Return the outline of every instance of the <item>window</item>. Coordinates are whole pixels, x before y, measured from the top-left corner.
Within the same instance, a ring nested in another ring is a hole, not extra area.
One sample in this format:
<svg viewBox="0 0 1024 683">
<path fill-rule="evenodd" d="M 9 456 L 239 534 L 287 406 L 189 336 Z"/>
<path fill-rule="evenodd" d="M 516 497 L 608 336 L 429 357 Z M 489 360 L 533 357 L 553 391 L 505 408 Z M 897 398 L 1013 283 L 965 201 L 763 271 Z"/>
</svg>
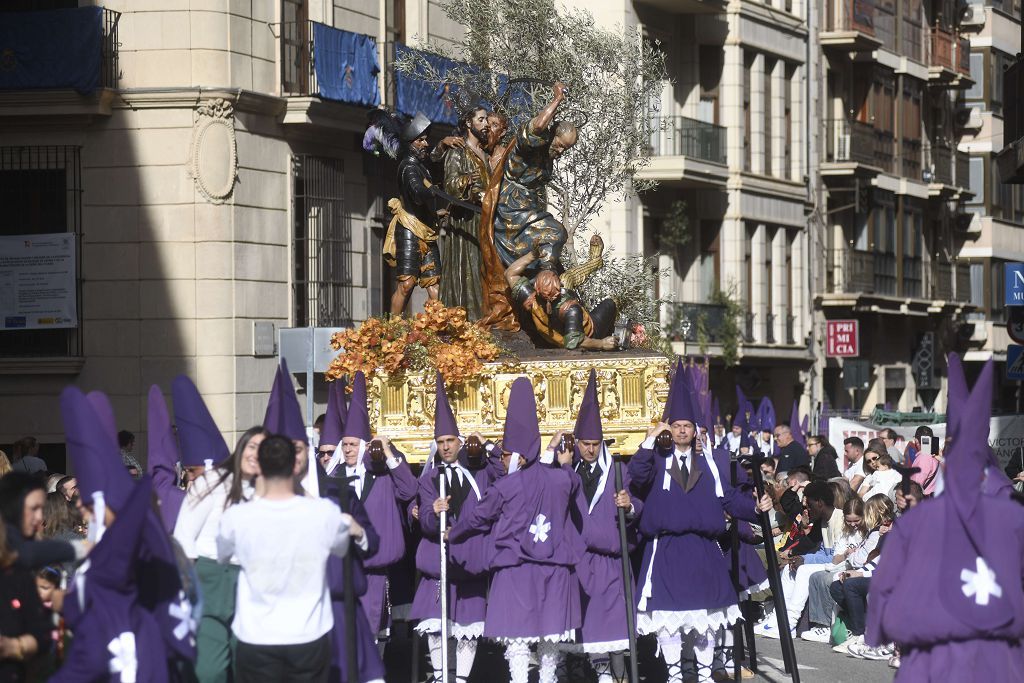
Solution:
<svg viewBox="0 0 1024 683">
<path fill-rule="evenodd" d="M 293 158 L 294 210 L 293 256 L 294 260 L 293 322 L 296 327 L 314 326 L 325 327 L 352 325 L 353 316 L 352 241 L 351 219 L 346 210 L 343 161 L 337 159 L 300 155 Z"/>
<path fill-rule="evenodd" d="M 764 175 L 772 175 L 773 170 L 778 173 L 779 169 L 773 169 L 773 133 L 776 124 L 773 120 L 774 106 L 774 72 L 777 60 L 765 57 L 764 62 L 764 83 L 765 87 L 764 100 Z"/>
<path fill-rule="evenodd" d="M 744 156 L 744 168 L 747 172 L 751 170 L 751 102 L 750 98 L 751 80 L 751 72 L 755 56 L 753 52 L 744 52 L 743 96 L 743 103 L 744 123 L 743 134 Z"/>
<path fill-rule="evenodd" d="M 0 236 L 34 235 L 67 232 L 81 235 L 81 171 L 80 148 L 68 146 L 0 147 L 0 226 Z M 0 331 L 0 357 L 63 357 L 80 356 L 82 347 L 80 330 L 77 319 L 74 327 L 55 329 L 16 329 Z M 72 302 L 79 316 L 82 310 L 79 274 Z M 80 273 L 80 246 L 74 271 Z"/>
<path fill-rule="evenodd" d="M 1004 296 L 1004 262 L 994 260 L 990 262 L 990 308 L 989 317 L 991 321 L 999 322 L 1004 319 L 1004 307 L 1005 303 Z"/>
<path fill-rule="evenodd" d="M 984 308 L 985 299 L 984 284 L 985 280 L 984 275 L 985 268 L 983 263 L 972 263 L 969 267 L 970 291 L 970 304 L 980 309 Z"/>
<path fill-rule="evenodd" d="M 700 260 L 700 282 L 701 292 L 704 301 L 709 301 L 714 293 L 720 288 L 720 232 L 721 224 L 716 221 L 702 220 L 700 224 L 701 249 Z"/>
<path fill-rule="evenodd" d="M 970 76 L 974 83 L 970 88 L 965 91 L 964 95 L 967 100 L 984 100 L 985 76 L 985 54 L 971 50 L 970 58 Z"/>
<path fill-rule="evenodd" d="M 700 45 L 699 50 L 699 74 L 701 91 L 700 95 L 702 115 L 700 119 L 713 124 L 719 124 L 719 89 L 723 67 L 723 52 L 721 46 L 713 45 Z"/>
<path fill-rule="evenodd" d="M 984 203 L 985 195 L 985 185 L 984 181 L 985 169 L 985 157 L 979 156 L 973 156 L 969 158 L 969 189 L 974 195 L 973 203 Z"/>
</svg>

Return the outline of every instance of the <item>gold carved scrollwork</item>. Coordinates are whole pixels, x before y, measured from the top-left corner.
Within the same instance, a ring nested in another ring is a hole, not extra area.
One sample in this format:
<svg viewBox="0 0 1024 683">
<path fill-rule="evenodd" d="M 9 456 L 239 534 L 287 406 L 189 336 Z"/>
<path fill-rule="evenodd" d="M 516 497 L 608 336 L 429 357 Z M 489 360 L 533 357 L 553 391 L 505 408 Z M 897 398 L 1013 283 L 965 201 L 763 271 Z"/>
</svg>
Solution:
<svg viewBox="0 0 1024 683">
<path fill-rule="evenodd" d="M 554 360 L 535 360 L 486 364 L 484 373 L 463 387 L 450 387 L 449 398 L 463 434 L 479 432 L 489 439 L 501 439 L 511 384 L 516 378 L 525 375 L 533 384 L 542 435 L 549 435 L 560 429 L 571 429 L 576 419 L 591 367 L 597 370 L 599 400 L 605 436 L 615 440 L 612 451 L 623 453 L 634 453 L 649 426 L 661 418 L 668 391 L 668 360 L 659 356 L 596 355 Z M 376 372 L 368 385 L 371 425 L 391 439 L 414 462 L 423 462 L 431 439 L 435 399 L 433 375 L 397 375 L 389 378 L 382 372 Z"/>
</svg>

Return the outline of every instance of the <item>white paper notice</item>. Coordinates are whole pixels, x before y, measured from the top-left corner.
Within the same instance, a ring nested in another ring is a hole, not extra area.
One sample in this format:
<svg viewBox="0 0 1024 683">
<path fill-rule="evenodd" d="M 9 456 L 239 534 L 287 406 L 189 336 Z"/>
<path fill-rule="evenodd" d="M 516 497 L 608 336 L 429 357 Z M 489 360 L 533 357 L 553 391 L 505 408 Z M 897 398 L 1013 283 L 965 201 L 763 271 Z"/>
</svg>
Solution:
<svg viewBox="0 0 1024 683">
<path fill-rule="evenodd" d="M 9 236 L 0 236 L 0 330 L 66 328 L 78 326 L 75 233 L 64 233 Z"/>
</svg>

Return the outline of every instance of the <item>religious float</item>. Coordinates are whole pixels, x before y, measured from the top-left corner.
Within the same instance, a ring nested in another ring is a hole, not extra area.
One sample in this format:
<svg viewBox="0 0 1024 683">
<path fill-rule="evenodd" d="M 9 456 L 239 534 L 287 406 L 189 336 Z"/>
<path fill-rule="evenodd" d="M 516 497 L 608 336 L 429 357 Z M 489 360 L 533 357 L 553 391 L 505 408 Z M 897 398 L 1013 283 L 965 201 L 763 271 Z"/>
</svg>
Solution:
<svg viewBox="0 0 1024 683">
<path fill-rule="evenodd" d="M 429 302 L 425 311 L 408 318 L 372 318 L 358 328 L 336 334 L 331 344 L 341 351 L 327 372 L 328 379 L 340 380 L 360 369 L 367 373 L 370 420 L 375 433 L 385 433 L 414 463 L 422 463 L 429 451 L 433 433 L 435 369 L 439 369 L 446 378 L 451 404 L 464 437 L 476 431 L 492 441 L 501 439 L 511 383 L 518 377 L 527 376 L 533 384 L 541 429 L 546 439 L 559 430 L 573 428 L 591 367 L 597 370 L 602 422 L 612 453 L 632 454 L 642 441 L 649 426 L 661 419 L 667 397 L 669 361 L 665 354 L 639 349 L 605 352 L 534 349 L 511 350 L 501 341 L 513 339 L 512 335 L 493 335 L 467 320 L 464 311 Z"/>
<path fill-rule="evenodd" d="M 492 441 L 501 438 L 511 384 L 517 377 L 528 376 L 534 388 L 542 434 L 573 427 L 590 370 L 596 369 L 604 431 L 613 452 L 634 453 L 650 426 L 661 419 L 668 391 L 669 355 L 658 334 L 658 302 L 653 299 L 654 283 L 643 279 L 653 269 L 643 260 L 627 263 L 606 256 L 601 235 L 576 233 L 599 211 L 601 199 L 626 190 L 649 153 L 646 134 L 607 116 L 611 106 L 631 102 L 622 119 L 633 122 L 649 97 L 629 79 L 611 71 L 603 81 L 582 65 L 572 81 L 574 96 L 559 78 L 511 77 L 508 68 L 493 70 L 408 50 L 398 57 L 396 70 L 408 87 L 400 90 L 397 111 L 381 107 L 370 112 L 362 146 L 369 154 L 396 162 L 398 196 L 386 202 L 390 214 L 382 252 L 395 277 L 389 315 L 370 319 L 355 329 L 337 333 L 331 343 L 339 352 L 326 375 L 328 380 L 345 380 L 361 370 L 367 375 L 370 418 L 375 432 L 385 434 L 416 462 L 426 458 L 433 435 L 435 372 L 443 375 L 463 437 L 477 431 Z M 428 298 L 423 310 L 409 315 L 410 296 L 418 286 Z"/>
</svg>

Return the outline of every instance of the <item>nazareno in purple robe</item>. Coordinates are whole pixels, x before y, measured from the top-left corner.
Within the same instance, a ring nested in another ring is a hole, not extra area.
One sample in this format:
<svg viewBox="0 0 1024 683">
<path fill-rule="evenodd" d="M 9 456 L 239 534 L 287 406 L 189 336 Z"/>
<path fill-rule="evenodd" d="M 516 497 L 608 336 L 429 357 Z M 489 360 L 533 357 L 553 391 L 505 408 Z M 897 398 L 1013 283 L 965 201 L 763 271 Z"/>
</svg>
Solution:
<svg viewBox="0 0 1024 683">
<path fill-rule="evenodd" d="M 158 624 L 151 613 L 139 605 L 135 577 L 136 555 L 140 547 L 142 534 L 146 533 L 147 510 L 152 492 L 151 480 L 145 477 L 137 483 L 117 518 L 94 549 L 75 577 L 75 590 L 68 592 L 67 599 L 76 608 L 68 611 L 68 626 L 75 634 L 63 666 L 48 680 L 58 683 L 106 682 L 115 683 L 142 681 L 161 683 L 168 681 L 167 654 Z"/>
<path fill-rule="evenodd" d="M 958 356 L 949 354 L 949 426 L 953 441 L 946 455 L 945 491 L 938 497 L 921 502 L 896 520 L 872 579 L 868 603 L 866 641 L 873 645 L 895 641 L 901 648 L 901 666 L 897 674 L 897 681 L 1024 681 L 1024 509 L 1009 496 L 988 444 L 994 369 L 991 360 L 985 365 L 970 395 Z"/>
<path fill-rule="evenodd" d="M 505 643 L 559 642 L 572 640 L 575 631 L 581 624 L 580 596 L 577 577 L 572 570 L 582 556 L 583 544 L 580 535 L 582 525 L 575 502 L 580 486 L 578 477 L 568 466 L 555 468 L 539 461 L 540 439 L 533 388 L 529 381 L 522 377 L 512 382 L 502 446 L 517 458 L 521 455 L 527 463 L 524 468 L 497 480 L 484 494 L 472 513 L 461 517 L 450 532 L 451 543 L 458 544 L 478 534 L 490 531 L 490 565 L 493 573 L 485 621 L 484 636 Z"/>
<path fill-rule="evenodd" d="M 743 489 L 729 487 L 727 473 L 720 473 L 724 496 L 718 499 L 714 478 L 704 457 L 690 457 L 689 491 L 685 491 L 671 478 L 668 489 L 664 488 L 668 458 L 652 449 L 640 448 L 628 465 L 635 491 L 648 490 L 639 524 L 640 533 L 651 541 L 646 545 L 638 580 L 638 631 L 649 634 L 664 629 L 667 633 L 695 631 L 705 633 L 733 623 L 740 617 L 736 593 L 729 572 L 729 563 L 717 541 L 726 529 L 723 511 L 739 519 L 753 522 L 756 518 L 754 500 Z"/>
<path fill-rule="evenodd" d="M 393 469 L 387 468 L 374 474 L 374 465 L 365 447 L 371 439 L 366 396 L 366 383 L 364 374 L 360 371 L 354 376 L 352 393 L 342 436 L 361 439 L 361 461 L 365 470 L 360 500 L 380 539 L 380 547 L 374 555 L 366 559 L 367 589 L 361 601 L 371 627 L 378 632 L 388 632 L 390 628 L 390 606 L 388 602 L 388 568 L 403 558 L 405 551 L 405 541 L 403 521 L 405 505 L 416 496 L 418 488 L 417 481 L 404 457 L 399 454 L 399 464 Z M 343 463 L 334 474 L 346 476 L 347 468 Z"/>
<path fill-rule="evenodd" d="M 348 682 L 348 656 L 346 639 L 349 628 L 355 628 L 356 654 L 360 683 L 381 680 L 385 677 L 385 670 L 376 642 L 377 631 L 371 628 L 360 599 L 367 591 L 366 574 L 363 567 L 364 559 L 376 553 L 379 547 L 379 538 L 362 505 L 353 495 L 348 498 L 347 510 L 338 499 L 337 487 L 345 484 L 336 479 L 322 477 L 326 484 L 321 494 L 337 503 L 343 512 L 349 512 L 363 528 L 368 543 L 365 552 L 356 545 L 352 544 L 353 590 L 356 599 L 354 624 L 349 623 L 344 599 L 345 559 L 333 555 L 328 558 L 326 577 L 330 591 L 334 621 L 332 633 L 332 681 Z"/>
<path fill-rule="evenodd" d="M 449 634 L 455 638 L 472 639 L 480 637 L 483 633 L 487 594 L 485 537 L 478 536 L 458 545 L 448 544 L 448 607 Z M 416 554 L 416 566 L 422 575 L 413 602 L 410 619 L 419 622 L 416 631 L 422 633 L 440 633 L 440 570 L 439 519 L 433 508 L 433 503 L 439 496 L 439 468 L 433 467 L 419 482 L 419 520 L 422 536 Z M 490 477 L 485 469 L 472 472 L 459 463 L 466 484 L 464 501 L 459 512 L 459 518 L 471 514 L 478 504 Z M 458 520 L 449 518 L 449 523 L 453 524 Z"/>
<path fill-rule="evenodd" d="M 615 504 L 614 465 L 605 447 L 598 460 L 602 473 L 594 498 L 588 503 L 582 489 L 578 498 L 583 525 L 582 536 L 586 549 L 576 569 L 581 586 L 583 619 L 578 641 L 585 653 L 602 653 L 622 651 L 628 648 L 625 595 L 622 572 L 620 539 L 617 508 Z M 627 530 L 627 541 L 632 549 L 635 544 L 635 530 L 631 521 Z M 638 517 L 644 507 L 640 499 L 633 496 L 633 514 Z M 628 473 L 623 471 L 623 486 L 629 491 Z M 577 471 L 585 465 L 582 461 L 575 466 Z"/>
</svg>

